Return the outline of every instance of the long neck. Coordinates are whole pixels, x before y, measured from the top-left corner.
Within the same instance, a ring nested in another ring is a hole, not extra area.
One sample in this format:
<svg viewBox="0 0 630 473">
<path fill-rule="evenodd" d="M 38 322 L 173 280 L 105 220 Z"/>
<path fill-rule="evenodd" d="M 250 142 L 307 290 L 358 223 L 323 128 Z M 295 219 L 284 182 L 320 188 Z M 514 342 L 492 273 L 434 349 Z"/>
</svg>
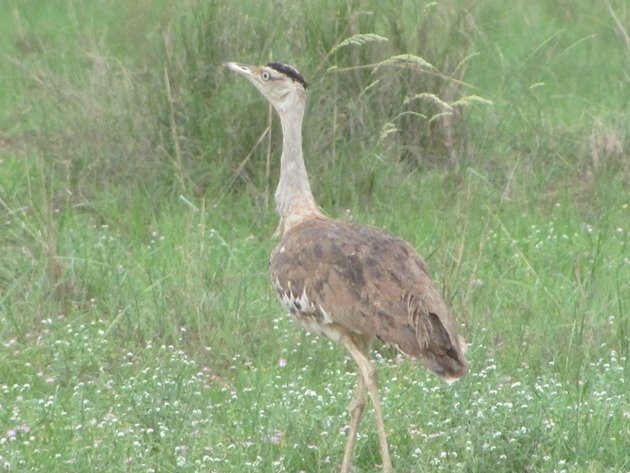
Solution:
<svg viewBox="0 0 630 473">
<path fill-rule="evenodd" d="M 307 218 L 322 214 L 313 197 L 303 157 L 302 146 L 302 128 L 303 108 L 280 114 L 281 123 L 283 132 L 283 143 L 280 178 L 275 197 L 277 210 L 280 216 L 280 224 L 279 229 L 281 235 L 293 226 Z"/>
</svg>

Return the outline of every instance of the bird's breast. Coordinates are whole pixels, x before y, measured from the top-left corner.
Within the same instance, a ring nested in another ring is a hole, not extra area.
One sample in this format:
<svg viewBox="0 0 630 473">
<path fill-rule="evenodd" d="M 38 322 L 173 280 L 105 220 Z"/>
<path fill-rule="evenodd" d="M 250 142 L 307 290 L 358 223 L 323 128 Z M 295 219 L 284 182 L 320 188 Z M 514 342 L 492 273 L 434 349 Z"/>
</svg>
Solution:
<svg viewBox="0 0 630 473">
<path fill-rule="evenodd" d="M 292 318 L 300 325 L 309 332 L 315 335 L 321 336 L 325 336 L 338 343 L 341 338 L 342 332 L 336 324 L 331 324 L 323 323 L 319 320 L 309 315 L 296 312 L 297 313 L 291 313 Z"/>
</svg>

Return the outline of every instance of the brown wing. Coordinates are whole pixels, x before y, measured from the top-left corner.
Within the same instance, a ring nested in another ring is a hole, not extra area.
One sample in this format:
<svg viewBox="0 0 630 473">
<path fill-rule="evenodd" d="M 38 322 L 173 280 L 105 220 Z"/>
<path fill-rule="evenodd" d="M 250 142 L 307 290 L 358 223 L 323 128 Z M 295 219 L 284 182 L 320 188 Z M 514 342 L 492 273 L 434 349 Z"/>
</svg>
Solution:
<svg viewBox="0 0 630 473">
<path fill-rule="evenodd" d="M 422 358 L 428 368 L 447 378 L 460 376 L 466 372 L 467 366 L 453 322 L 443 301 L 429 276 L 425 263 L 409 244 L 376 228 L 345 223 L 327 219 L 313 219 L 299 225 L 286 234 L 272 255 L 270 262 L 271 277 L 285 301 L 298 301 L 298 311 L 310 313 L 319 323 L 333 323 L 370 338 L 375 337 L 394 345 L 408 355 Z"/>
</svg>

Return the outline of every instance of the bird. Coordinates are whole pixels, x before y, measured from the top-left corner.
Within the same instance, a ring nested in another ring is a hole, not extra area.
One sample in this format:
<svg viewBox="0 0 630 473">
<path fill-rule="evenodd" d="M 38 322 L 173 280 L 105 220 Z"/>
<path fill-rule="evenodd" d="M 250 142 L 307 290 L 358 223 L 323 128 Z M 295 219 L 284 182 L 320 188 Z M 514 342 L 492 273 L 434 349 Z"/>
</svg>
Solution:
<svg viewBox="0 0 630 473">
<path fill-rule="evenodd" d="M 271 104 L 279 116 L 283 135 L 279 180 L 275 195 L 276 210 L 279 215 L 278 233 L 280 241 L 271 254 L 269 262 L 270 277 L 282 305 L 294 319 L 311 333 L 327 337 L 344 346 L 358 367 L 356 386 L 349 405 L 350 423 L 340 473 L 351 472 L 353 450 L 366 403 L 366 390 L 371 398 L 381 457 L 381 466 L 384 473 L 394 472 L 389 451 L 379 391 L 377 370 L 370 357 L 370 346 L 375 339 L 396 347 L 402 353 L 420 361 L 430 370 L 449 383 L 467 374 L 469 366 L 465 356 L 466 344 L 457 333 L 455 322 L 429 274 L 426 263 L 410 244 L 379 228 L 341 221 L 327 216 L 314 200 L 304 160 L 302 145 L 302 126 L 309 87 L 303 75 L 292 65 L 276 62 L 258 66 L 226 62 L 223 67 L 249 80 Z"/>
</svg>

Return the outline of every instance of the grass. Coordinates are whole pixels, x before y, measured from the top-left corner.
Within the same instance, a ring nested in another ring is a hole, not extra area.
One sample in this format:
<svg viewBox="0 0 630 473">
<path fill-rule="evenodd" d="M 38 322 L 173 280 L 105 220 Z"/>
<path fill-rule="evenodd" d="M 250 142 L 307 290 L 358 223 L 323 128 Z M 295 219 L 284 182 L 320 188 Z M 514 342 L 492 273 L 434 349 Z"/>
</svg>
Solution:
<svg viewBox="0 0 630 473">
<path fill-rule="evenodd" d="M 280 129 L 256 91 L 220 70 L 221 61 L 264 62 L 270 57 L 296 63 L 312 83 L 305 132 L 305 155 L 317 198 L 329 215 L 384 227 L 413 243 L 424 256 L 470 344 L 471 374 L 450 388 L 388 347 L 375 347 L 393 460 L 398 471 L 529 471 L 628 472 L 628 314 L 630 263 L 628 248 L 630 116 L 627 89 L 630 51 L 623 37 L 628 15 L 624 2 L 518 2 L 508 9 L 503 2 L 294 2 L 138 2 L 8 1 L 0 28 L 0 152 L 0 465 L 9 471 L 336 471 L 342 456 L 355 368 L 339 346 L 303 333 L 283 314 L 267 279 L 267 258 L 275 243 L 272 192 L 277 179 Z M 369 408 L 354 455 L 357 472 L 379 471 L 378 443 Z M 434 65 L 433 73 L 407 62 L 366 68 L 407 52 Z M 347 37 L 372 33 L 388 40 L 355 36 L 355 45 L 340 46 Z"/>
</svg>

